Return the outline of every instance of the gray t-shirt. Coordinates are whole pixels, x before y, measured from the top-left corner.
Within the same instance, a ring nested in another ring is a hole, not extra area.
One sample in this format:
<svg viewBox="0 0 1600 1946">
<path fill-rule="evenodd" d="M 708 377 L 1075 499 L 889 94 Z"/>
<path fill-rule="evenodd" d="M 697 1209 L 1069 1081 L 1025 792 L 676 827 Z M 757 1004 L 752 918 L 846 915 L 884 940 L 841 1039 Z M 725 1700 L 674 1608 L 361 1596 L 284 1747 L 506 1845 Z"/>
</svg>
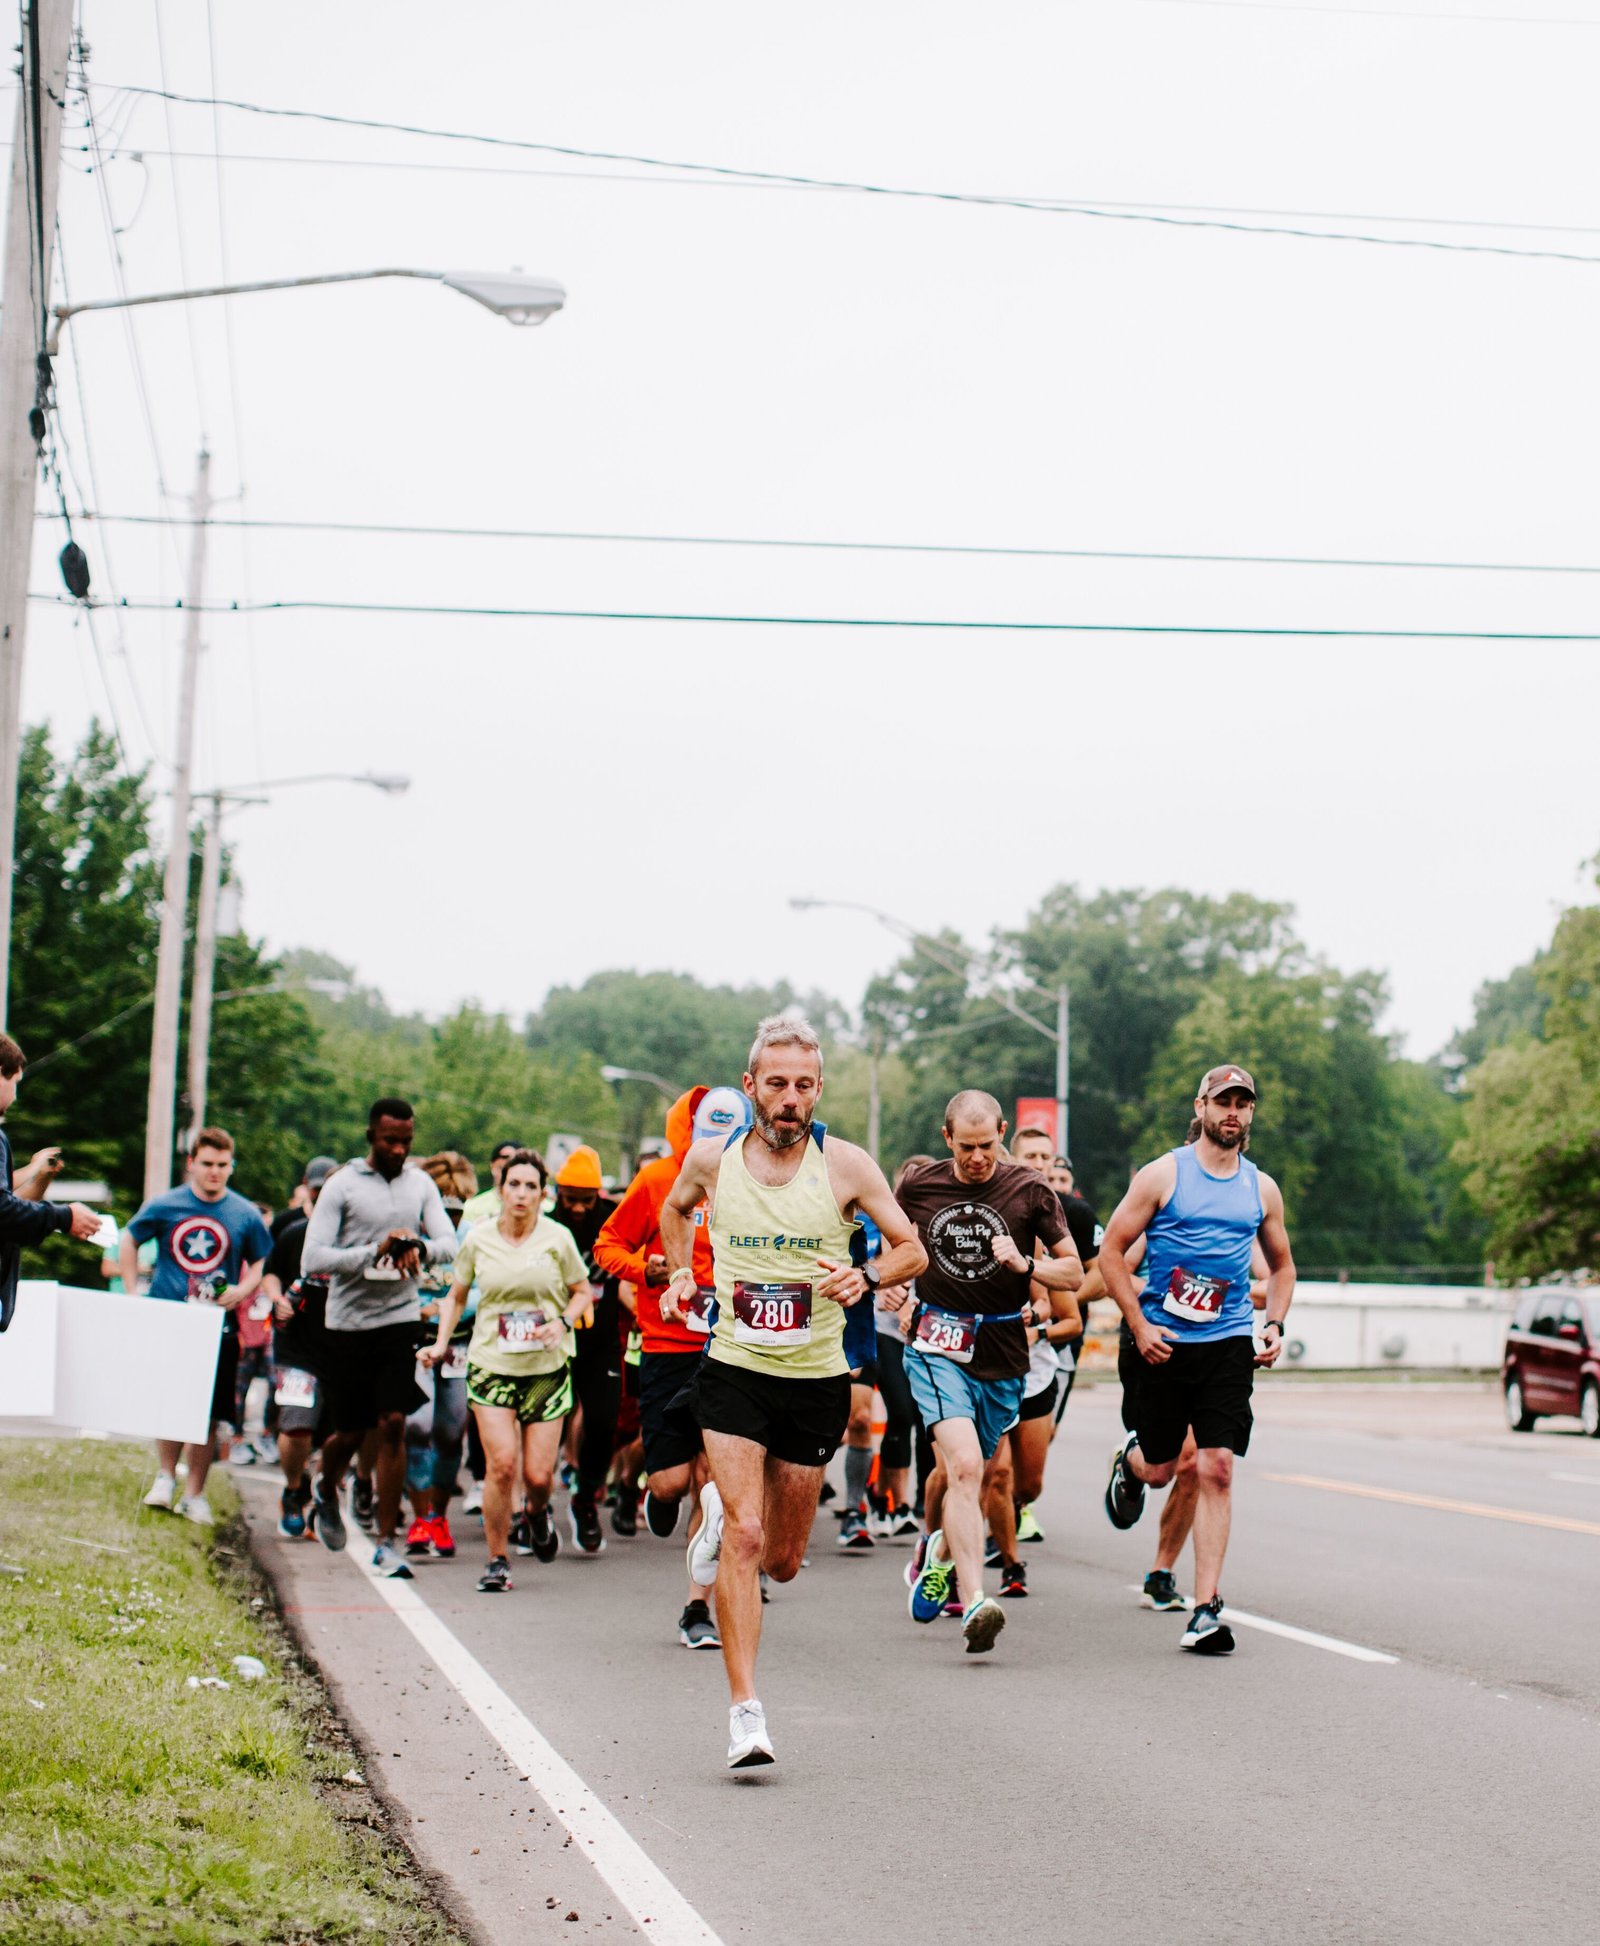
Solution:
<svg viewBox="0 0 1600 1946">
<path fill-rule="evenodd" d="M 450 1263 L 456 1252 L 456 1237 L 434 1181 L 423 1169 L 409 1162 L 393 1180 L 382 1176 L 364 1157 L 347 1164 L 330 1177 L 318 1197 L 305 1234 L 302 1271 L 329 1277 L 326 1325 L 332 1331 L 362 1331 L 421 1319 L 417 1279 L 402 1277 L 391 1265 L 375 1263 L 376 1249 L 392 1231 L 408 1232 L 424 1239 L 423 1255 L 430 1267 Z"/>
</svg>

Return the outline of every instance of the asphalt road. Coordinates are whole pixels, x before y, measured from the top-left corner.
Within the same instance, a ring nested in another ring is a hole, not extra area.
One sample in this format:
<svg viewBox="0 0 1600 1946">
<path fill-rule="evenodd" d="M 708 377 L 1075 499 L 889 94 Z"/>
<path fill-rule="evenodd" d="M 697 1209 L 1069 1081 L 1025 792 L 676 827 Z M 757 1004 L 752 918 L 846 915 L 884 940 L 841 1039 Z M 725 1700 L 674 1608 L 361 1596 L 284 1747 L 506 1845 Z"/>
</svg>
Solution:
<svg viewBox="0 0 1600 1946">
<path fill-rule="evenodd" d="M 955 1623 L 916 1628 L 905 1614 L 904 1545 L 841 1555 L 831 1517 L 819 1517 L 809 1566 L 768 1607 L 759 1686 L 780 1762 L 731 1777 L 724 1769 L 727 1697 L 720 1658 L 680 1648 L 681 1546 L 612 1539 L 601 1557 L 516 1562 L 512 1595 L 477 1596 L 478 1522 L 458 1519 L 459 1559 L 418 1565 L 418 1637 L 355 1562 L 265 1532 L 276 1503 L 265 1468 L 243 1478 L 264 1557 L 426 1864 L 483 1939 L 694 1936 L 787 1945 L 822 1938 L 934 1946 L 983 1938 L 1151 1942 L 1591 1940 L 1594 1807 L 1600 1784 L 1600 1445 L 1567 1431 L 1509 1435 L 1488 1389 L 1263 1386 L 1255 1446 L 1238 1473 L 1233 1543 L 1223 1587 L 1231 1607 L 1302 1634 L 1240 1626 L 1235 1656 L 1202 1662 L 1177 1650 L 1182 1617 L 1141 1610 L 1134 1590 L 1150 1558 L 1157 1501 L 1132 1534 L 1111 1530 L 1099 1503 L 1118 1405 L 1111 1386 L 1073 1397 L 1039 1511 L 1047 1540 L 1024 1550 L 1031 1586 L 990 1657 L 965 1657 Z M 534 1763 L 509 1760 L 446 1671 L 452 1637 L 515 1706 L 595 1794 L 589 1811 L 564 1783 L 539 1797 Z M 632 1894 L 639 1925 L 584 1851 L 616 1856 L 584 1835 L 609 1810 L 692 1909 L 689 1928 Z"/>
</svg>

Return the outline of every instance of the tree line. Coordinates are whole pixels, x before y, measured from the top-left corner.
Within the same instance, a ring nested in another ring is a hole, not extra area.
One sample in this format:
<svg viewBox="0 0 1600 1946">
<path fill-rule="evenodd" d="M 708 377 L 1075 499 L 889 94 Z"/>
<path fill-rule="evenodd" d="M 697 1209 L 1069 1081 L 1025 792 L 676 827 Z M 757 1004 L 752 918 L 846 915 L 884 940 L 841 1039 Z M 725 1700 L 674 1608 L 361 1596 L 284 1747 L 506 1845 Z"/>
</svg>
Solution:
<svg viewBox="0 0 1600 1946">
<path fill-rule="evenodd" d="M 711 986 L 674 971 L 606 970 L 551 992 L 520 1020 L 465 1002 L 439 1022 L 397 1012 L 333 958 L 305 948 L 275 957 L 240 932 L 219 940 L 208 1113 L 240 1141 L 239 1188 L 278 1205 L 312 1153 L 357 1153 L 369 1100 L 396 1091 L 417 1103 L 420 1144 L 485 1157 L 495 1140 L 568 1131 L 594 1144 L 612 1169 L 660 1127 L 664 1101 L 651 1081 L 606 1081 L 604 1064 L 654 1077 L 669 1089 L 738 1079 L 755 1021 L 780 1006 L 804 1005 L 827 1047 L 826 1118 L 844 1136 L 866 1139 L 872 1069 L 876 1068 L 884 1162 L 937 1149 L 943 1102 L 961 1086 L 984 1086 L 1004 1102 L 1054 1094 L 1054 1047 L 995 996 L 1067 983 L 1071 996 L 1071 1146 L 1081 1188 L 1105 1211 L 1139 1162 L 1183 1139 L 1197 1077 L 1219 1058 L 1245 1062 L 1263 1094 L 1252 1155 L 1283 1183 L 1303 1268 L 1473 1277 L 1487 1252 L 1514 1274 L 1540 1274 L 1600 1261 L 1600 909 L 1575 908 L 1536 961 L 1480 991 L 1472 1024 L 1433 1061 L 1405 1059 L 1379 1025 L 1388 998 L 1381 973 L 1334 969 L 1298 939 L 1292 908 L 1238 892 L 1220 900 L 1177 889 L 1084 891 L 1066 884 L 1048 891 L 1020 929 L 1000 931 L 979 953 L 949 931 L 915 944 L 854 1008 L 785 986 Z M 122 773 L 112 740 L 96 725 L 76 752 L 60 757 L 40 727 L 25 737 L 19 812 L 10 1018 L 32 1064 L 10 1123 L 16 1149 L 62 1141 L 72 1176 L 104 1177 L 123 1209 L 139 1195 L 160 889 L 147 779 Z"/>
</svg>

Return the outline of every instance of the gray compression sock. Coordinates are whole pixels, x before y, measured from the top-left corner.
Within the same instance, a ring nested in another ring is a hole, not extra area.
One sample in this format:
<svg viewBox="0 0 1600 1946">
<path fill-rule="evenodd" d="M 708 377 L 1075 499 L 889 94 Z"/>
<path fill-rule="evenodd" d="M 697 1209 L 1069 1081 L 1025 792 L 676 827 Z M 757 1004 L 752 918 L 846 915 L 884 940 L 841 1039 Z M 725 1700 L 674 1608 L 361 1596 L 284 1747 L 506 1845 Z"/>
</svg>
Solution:
<svg viewBox="0 0 1600 1946">
<path fill-rule="evenodd" d="M 847 1447 L 845 1454 L 845 1497 L 847 1505 L 852 1508 L 858 1508 L 863 1504 L 874 1455 L 870 1448 Z"/>
</svg>

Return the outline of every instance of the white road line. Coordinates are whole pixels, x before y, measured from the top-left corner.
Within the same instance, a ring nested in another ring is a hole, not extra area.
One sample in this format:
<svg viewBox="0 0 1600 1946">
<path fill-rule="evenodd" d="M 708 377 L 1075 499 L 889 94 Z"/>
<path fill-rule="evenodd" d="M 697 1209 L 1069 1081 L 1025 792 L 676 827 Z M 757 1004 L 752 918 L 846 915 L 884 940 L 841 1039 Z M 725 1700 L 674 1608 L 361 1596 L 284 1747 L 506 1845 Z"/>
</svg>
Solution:
<svg viewBox="0 0 1600 1946">
<path fill-rule="evenodd" d="M 569 1833 L 573 1842 L 651 1940 L 670 1946 L 722 1946 L 719 1937 L 472 1654 L 426 1604 L 412 1582 L 373 1575 L 353 1548 L 345 1557 L 365 1575 Z"/>
<path fill-rule="evenodd" d="M 1593 1486 L 1600 1485 L 1600 1473 L 1590 1474 L 1583 1474 L 1564 1472 L 1551 1472 L 1548 1477 L 1555 1481 Z"/>
<path fill-rule="evenodd" d="M 1366 1663 L 1391 1665 L 1398 1664 L 1399 1657 L 1314 1631 L 1307 1630 L 1239 1610 L 1229 1603 L 1223 1611 L 1228 1623 L 1255 1629 Z M 1185 1609 L 1192 1609 L 1194 1604 L 1191 1598 L 1184 1597 Z M 1143 1592 L 1139 1586 L 1130 1584 L 1130 1592 Z"/>
</svg>

